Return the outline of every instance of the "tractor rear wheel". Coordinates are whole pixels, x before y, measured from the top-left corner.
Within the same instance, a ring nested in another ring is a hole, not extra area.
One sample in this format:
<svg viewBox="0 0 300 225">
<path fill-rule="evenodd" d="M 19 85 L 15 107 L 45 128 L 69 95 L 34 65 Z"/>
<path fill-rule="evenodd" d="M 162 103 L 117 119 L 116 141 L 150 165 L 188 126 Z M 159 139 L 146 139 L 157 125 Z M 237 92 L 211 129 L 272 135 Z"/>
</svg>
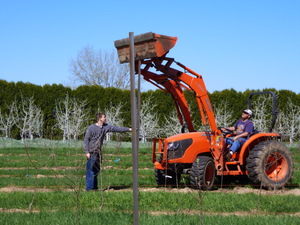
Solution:
<svg viewBox="0 0 300 225">
<path fill-rule="evenodd" d="M 198 156 L 193 163 L 191 169 L 190 174 L 190 178 L 191 186 L 194 188 L 204 190 L 209 190 L 213 188 L 216 172 L 214 162 L 212 158 L 208 156 Z"/>
<path fill-rule="evenodd" d="M 178 187 L 181 176 L 181 173 L 177 173 L 171 170 L 165 170 L 155 169 L 155 173 L 156 183 L 160 186 L 174 186 Z"/>
<path fill-rule="evenodd" d="M 250 151 L 247 159 L 247 163 L 246 168 L 248 171 L 248 175 L 251 181 L 256 184 L 260 184 L 263 188 L 272 189 L 281 188 L 288 184 L 292 176 L 294 167 L 293 162 L 292 155 L 290 151 L 283 143 L 276 141 L 266 141 L 257 145 Z"/>
</svg>

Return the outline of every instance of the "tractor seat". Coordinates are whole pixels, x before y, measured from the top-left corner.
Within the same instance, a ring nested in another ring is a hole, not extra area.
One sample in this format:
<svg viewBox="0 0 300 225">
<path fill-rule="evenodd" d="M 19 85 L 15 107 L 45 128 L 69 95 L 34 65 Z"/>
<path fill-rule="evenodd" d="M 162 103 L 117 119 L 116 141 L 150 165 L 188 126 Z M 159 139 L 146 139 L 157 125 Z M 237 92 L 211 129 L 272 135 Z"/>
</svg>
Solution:
<svg viewBox="0 0 300 225">
<path fill-rule="evenodd" d="M 261 131 L 257 130 L 255 130 L 249 134 L 248 137 L 249 138 L 253 135 L 259 133 Z"/>
</svg>

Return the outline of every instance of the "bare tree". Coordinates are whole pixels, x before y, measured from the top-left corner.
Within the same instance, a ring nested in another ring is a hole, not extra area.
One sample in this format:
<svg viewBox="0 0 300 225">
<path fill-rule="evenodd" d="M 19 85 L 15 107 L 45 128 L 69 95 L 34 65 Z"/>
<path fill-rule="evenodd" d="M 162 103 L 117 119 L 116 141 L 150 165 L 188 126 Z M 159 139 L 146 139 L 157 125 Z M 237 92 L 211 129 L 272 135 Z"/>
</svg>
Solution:
<svg viewBox="0 0 300 225">
<path fill-rule="evenodd" d="M 233 118 L 232 120 L 233 110 L 229 108 L 228 103 L 227 101 L 223 101 L 219 106 L 214 109 L 215 114 L 216 122 L 219 126 L 226 127 L 227 127 L 233 124 L 234 122 Z"/>
<path fill-rule="evenodd" d="M 175 110 L 174 110 L 169 114 L 168 118 L 166 115 L 164 118 L 164 127 L 162 131 L 161 130 L 162 135 L 167 136 L 167 137 L 170 136 L 177 134 L 181 132 L 181 127 L 177 114 Z"/>
<path fill-rule="evenodd" d="M 20 129 L 20 133 L 22 141 L 28 136 L 32 141 L 33 138 L 35 133 L 36 134 L 40 136 L 41 136 L 43 124 L 43 114 L 41 110 L 38 106 L 35 105 L 33 97 L 26 99 L 22 96 L 21 99 L 20 109 L 18 113 L 19 117 L 17 121 L 16 122 L 16 126 Z"/>
<path fill-rule="evenodd" d="M 152 97 L 149 97 L 147 100 L 143 101 L 141 105 L 140 118 L 140 134 L 142 138 L 142 141 L 145 142 L 147 138 L 154 137 L 159 135 L 160 131 L 158 124 L 158 118 L 157 114 L 154 110 L 154 109 L 156 106 L 155 104 L 151 104 L 151 101 Z"/>
<path fill-rule="evenodd" d="M 67 140 L 65 139 L 70 139 L 71 133 L 69 129 L 70 129 L 70 125 L 71 109 L 71 101 L 68 94 L 66 94 L 66 96 L 64 100 L 60 100 L 56 103 L 55 110 L 55 114 L 57 122 L 58 127 L 63 131 L 63 141 Z"/>
<path fill-rule="evenodd" d="M 287 103 L 287 109 L 285 113 L 281 113 L 279 119 L 279 128 L 282 133 L 284 133 L 284 135 L 288 137 L 290 145 L 292 145 L 295 139 L 299 136 L 300 128 L 300 107 L 296 105 L 289 99 Z"/>
<path fill-rule="evenodd" d="M 254 118 L 253 116 L 252 120 L 255 126 L 255 129 L 262 131 L 268 131 L 268 125 L 270 121 L 270 111 L 272 106 L 272 102 L 270 96 L 266 95 L 259 95 L 253 102 L 253 107 L 252 109 L 254 113 Z"/>
<path fill-rule="evenodd" d="M 105 87 L 113 87 L 121 89 L 129 89 L 130 85 L 129 72 L 129 64 L 120 64 L 116 51 L 110 51 L 102 52 L 101 50 L 95 51 L 91 46 L 87 46 L 78 52 L 78 53 L 76 58 L 71 60 L 70 65 L 70 72 L 74 77 L 74 81 L 80 82 L 78 84 L 93 85 L 99 85 Z"/>
<path fill-rule="evenodd" d="M 79 135 L 83 134 L 85 131 L 85 129 L 83 129 L 87 123 L 86 123 L 88 115 L 88 111 L 85 108 L 86 104 L 87 106 L 87 100 L 79 102 L 74 99 L 73 104 L 72 117 L 71 115 L 70 122 L 70 132 L 73 136 L 73 140 L 77 140 Z"/>
<path fill-rule="evenodd" d="M 106 115 L 107 119 L 107 123 L 116 126 L 123 126 L 124 120 L 119 116 L 121 115 L 122 103 L 115 105 L 111 102 L 110 101 L 110 105 L 107 107 L 106 107 L 104 111 Z M 114 135 L 119 135 L 118 133 L 114 133 L 108 132 L 106 135 L 106 141 L 110 141 L 113 134 Z M 99 108 L 98 107 L 98 112 L 99 112 L 103 111 Z"/>
<path fill-rule="evenodd" d="M 284 117 L 285 117 L 284 112 L 280 112 L 278 115 L 275 126 L 275 132 L 277 132 L 283 134 L 282 137 L 284 141 L 286 137 L 284 136 L 287 136 L 283 133 L 285 133 L 285 126 L 284 122 L 285 124 Z"/>
<path fill-rule="evenodd" d="M 17 102 L 16 100 L 11 103 L 11 104 L 6 107 L 8 111 L 8 113 L 2 113 L 1 108 L 0 111 L 0 124 L 1 128 L 0 129 L 4 130 L 6 139 L 7 138 L 10 137 L 10 132 L 13 126 L 16 124 L 18 116 Z"/>
<path fill-rule="evenodd" d="M 59 128 L 63 131 L 63 141 L 68 140 L 70 140 L 72 135 L 75 140 L 78 138 L 78 135 L 82 134 L 84 131 L 85 122 L 88 114 L 87 110 L 85 109 L 86 103 L 87 105 L 86 101 L 80 101 L 75 98 L 70 98 L 68 94 L 67 93 L 65 99 L 61 100 L 59 100 L 56 104 L 55 108 L 57 124 Z"/>
</svg>

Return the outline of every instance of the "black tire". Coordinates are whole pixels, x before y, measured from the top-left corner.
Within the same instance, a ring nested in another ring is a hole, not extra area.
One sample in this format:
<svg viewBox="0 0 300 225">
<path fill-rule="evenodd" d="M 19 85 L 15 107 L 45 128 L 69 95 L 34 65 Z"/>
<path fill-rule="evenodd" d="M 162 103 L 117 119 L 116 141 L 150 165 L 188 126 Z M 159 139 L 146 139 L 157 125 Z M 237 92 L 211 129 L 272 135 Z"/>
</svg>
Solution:
<svg viewBox="0 0 300 225">
<path fill-rule="evenodd" d="M 292 155 L 290 151 L 283 143 L 276 141 L 266 141 L 257 145 L 250 151 L 247 159 L 247 163 L 246 168 L 248 171 L 248 175 L 250 179 L 254 184 L 258 184 L 263 187 L 267 189 L 278 189 L 283 187 L 289 183 L 292 177 L 294 167 L 293 162 Z"/>
<path fill-rule="evenodd" d="M 216 173 L 214 162 L 212 158 L 208 156 L 198 156 L 193 163 L 191 168 L 190 175 L 190 179 L 191 187 L 198 189 L 205 190 L 211 190 L 214 184 Z"/>
<path fill-rule="evenodd" d="M 182 173 L 178 172 L 177 173 L 171 170 L 163 170 L 155 169 L 155 176 L 157 185 L 162 186 L 169 186 L 178 187 L 180 182 L 181 174 Z"/>
</svg>

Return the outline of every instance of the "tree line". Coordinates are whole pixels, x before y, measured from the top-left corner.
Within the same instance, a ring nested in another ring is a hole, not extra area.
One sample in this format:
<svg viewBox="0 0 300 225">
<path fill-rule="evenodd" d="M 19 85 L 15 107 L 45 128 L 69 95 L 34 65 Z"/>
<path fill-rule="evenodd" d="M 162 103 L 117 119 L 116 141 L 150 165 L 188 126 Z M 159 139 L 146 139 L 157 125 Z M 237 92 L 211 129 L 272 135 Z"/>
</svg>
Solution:
<svg viewBox="0 0 300 225">
<path fill-rule="evenodd" d="M 1 136 L 19 139 L 40 137 L 48 139 L 82 139 L 87 126 L 94 122 L 96 113 L 103 110 L 107 115 L 109 122 L 119 126 L 130 126 L 130 91 L 111 87 L 104 87 L 97 85 L 82 85 L 74 89 L 58 84 L 38 86 L 30 83 L 16 82 L 8 82 L 0 79 L 0 126 Z M 286 140 L 291 142 L 299 140 L 300 126 L 300 95 L 288 90 L 277 90 L 273 89 L 237 91 L 233 89 L 227 89 L 220 91 L 215 91 L 209 94 L 214 110 L 218 126 L 230 126 L 241 116 L 241 111 L 247 107 L 247 100 L 250 93 L 262 91 L 274 91 L 278 98 L 278 106 L 281 111 L 275 131 L 283 133 Z M 180 126 L 176 116 L 174 102 L 170 95 L 160 90 L 150 90 L 141 93 L 141 119 L 140 128 L 141 140 L 145 141 L 154 137 L 165 137 L 180 132 Z M 267 131 L 271 119 L 271 97 L 259 96 L 253 100 L 253 110 L 255 114 L 253 118 L 256 127 L 262 131 Z M 194 98 L 194 94 L 186 91 L 185 95 L 190 105 L 190 110 L 196 127 L 202 130 L 201 121 Z"/>
</svg>

